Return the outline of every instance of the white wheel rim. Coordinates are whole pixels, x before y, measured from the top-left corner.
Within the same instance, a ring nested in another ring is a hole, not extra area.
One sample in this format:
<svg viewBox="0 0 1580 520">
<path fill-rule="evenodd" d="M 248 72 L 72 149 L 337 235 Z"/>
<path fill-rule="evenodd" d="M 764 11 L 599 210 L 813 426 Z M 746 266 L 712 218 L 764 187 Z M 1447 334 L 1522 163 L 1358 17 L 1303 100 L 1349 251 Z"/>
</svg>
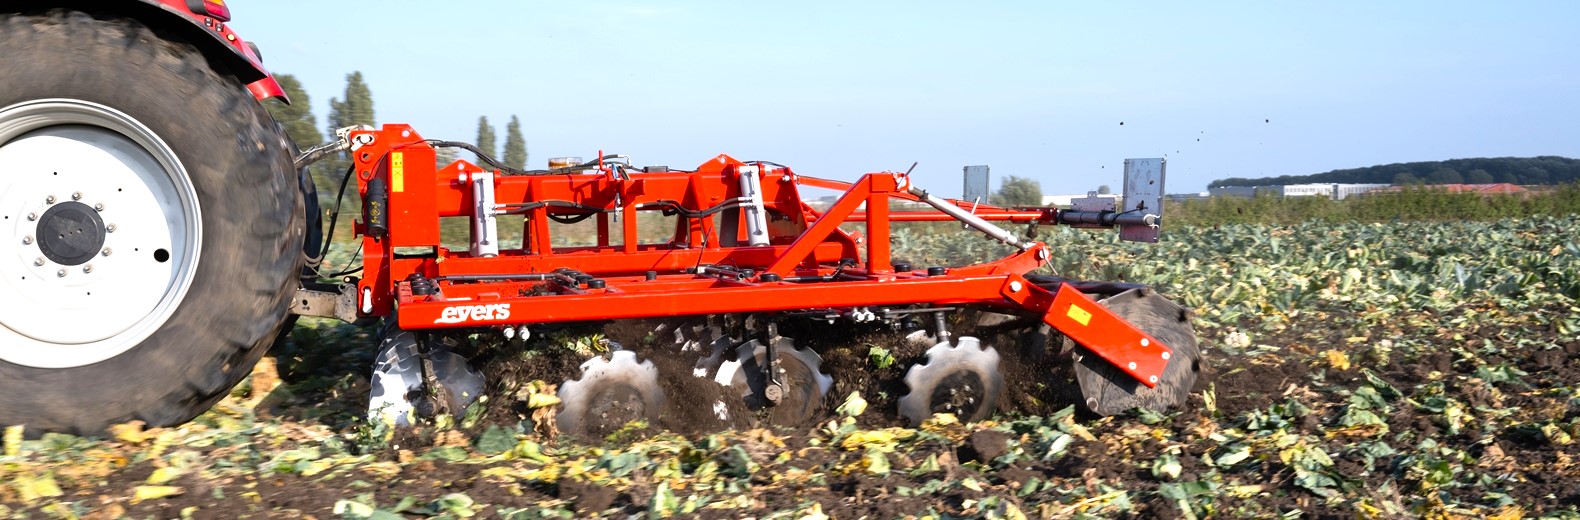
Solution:
<svg viewBox="0 0 1580 520">
<path fill-rule="evenodd" d="M 196 192 L 179 158 L 159 136 L 131 116 L 110 107 L 75 99 L 48 99 L 25 102 L 0 109 L 0 242 L 0 286 L 10 290 L 0 301 L 0 360 L 29 367 L 66 368 L 92 364 L 120 355 L 144 341 L 169 319 L 190 288 L 201 245 L 201 222 Z M 43 234 L 61 231 L 63 219 L 45 217 L 50 208 L 69 203 L 87 205 L 101 219 L 101 250 L 83 262 L 80 257 L 62 259 L 57 245 L 46 254 Z"/>
</svg>

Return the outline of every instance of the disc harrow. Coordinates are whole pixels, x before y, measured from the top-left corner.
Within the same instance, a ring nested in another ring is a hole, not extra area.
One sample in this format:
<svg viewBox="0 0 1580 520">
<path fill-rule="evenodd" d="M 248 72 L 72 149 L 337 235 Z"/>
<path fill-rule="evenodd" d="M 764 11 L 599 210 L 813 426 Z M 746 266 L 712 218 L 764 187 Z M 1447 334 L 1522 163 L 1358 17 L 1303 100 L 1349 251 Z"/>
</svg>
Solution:
<svg viewBox="0 0 1580 520">
<path fill-rule="evenodd" d="M 915 425 L 940 412 L 966 420 L 985 420 L 1004 402 L 1010 365 L 1028 345 L 986 344 L 975 336 L 952 337 L 945 324 L 960 311 L 982 311 L 1024 319 L 1027 328 L 1009 336 L 1033 338 L 1041 351 L 1062 343 L 1087 410 L 1105 416 L 1136 407 L 1159 409 L 1185 404 L 1202 362 L 1186 312 L 1155 293 L 1126 284 L 1057 279 L 1030 273 L 1047 265 L 1053 248 L 999 227 L 1008 224 L 1118 228 L 1124 240 L 1155 241 L 1162 216 L 1162 160 L 1126 160 L 1125 207 L 1088 199 L 1073 209 L 1008 207 L 942 198 L 913 185 L 907 173 L 869 173 L 852 182 L 813 178 L 782 165 L 717 156 L 690 170 L 634 165 L 624 156 L 604 155 L 584 164 L 548 170 L 518 170 L 484 157 L 485 167 L 464 160 L 436 166 L 436 148 L 466 145 L 424 139 L 406 124 L 343 131 L 338 146 L 349 150 L 363 217 L 353 225 L 361 239 L 362 271 L 339 286 L 302 288 L 300 312 L 351 319 L 382 317 L 392 326 L 379 360 L 370 407 L 395 410 L 395 422 L 467 408 L 483 384 L 455 350 L 422 338 L 493 335 L 526 340 L 536 330 L 565 323 L 666 319 L 636 351 L 619 349 L 584 361 L 579 375 L 560 384 L 559 429 L 576 435 L 599 435 L 630 421 L 663 419 L 669 406 L 703 407 L 723 428 L 742 425 L 805 426 L 830 415 L 836 376 L 825 372 L 822 354 L 778 334 L 775 323 L 785 320 L 825 320 L 830 326 L 887 324 L 898 331 L 922 322 L 931 346 L 905 374 L 897 415 Z M 960 222 L 1011 249 L 1005 257 L 962 266 L 919 266 L 890 257 L 890 233 L 896 223 Z M 681 378 L 710 380 L 725 390 L 705 400 L 667 394 Z M 829 206 L 802 196 L 804 187 L 841 192 Z M 440 224 L 463 221 L 469 231 L 461 243 Z M 655 220 L 671 229 L 653 237 Z M 1017 356 L 1000 356 L 1006 346 Z"/>
</svg>

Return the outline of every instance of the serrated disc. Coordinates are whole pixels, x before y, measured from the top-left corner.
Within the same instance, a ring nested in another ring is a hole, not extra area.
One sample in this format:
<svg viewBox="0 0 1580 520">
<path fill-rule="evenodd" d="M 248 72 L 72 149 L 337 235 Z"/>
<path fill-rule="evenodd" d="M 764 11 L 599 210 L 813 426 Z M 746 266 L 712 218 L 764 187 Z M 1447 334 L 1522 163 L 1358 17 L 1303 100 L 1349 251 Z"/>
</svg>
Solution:
<svg viewBox="0 0 1580 520">
<path fill-rule="evenodd" d="M 617 350 L 610 353 L 607 358 L 599 355 L 581 364 L 581 377 L 565 382 L 559 387 L 558 396 L 562 401 L 562 409 L 556 417 L 557 426 L 564 434 L 582 436 L 602 436 L 614 431 L 634 420 L 656 421 L 660 416 L 666 399 L 658 383 L 658 370 L 650 360 L 638 363 L 634 351 Z"/>
<path fill-rule="evenodd" d="M 386 421 L 401 427 L 409 426 L 422 414 L 432 413 L 432 410 L 421 410 L 413 400 L 422 395 L 423 378 L 417 338 L 413 332 L 390 326 L 385 329 L 370 379 L 369 420 Z M 442 341 L 430 340 L 429 353 L 436 379 L 441 388 L 431 394 L 444 396 L 450 414 L 459 414 L 478 399 L 484 389 L 485 381 L 482 374 L 472 369 L 465 358 L 455 353 Z"/>
<path fill-rule="evenodd" d="M 906 374 L 905 381 L 910 392 L 899 399 L 899 412 L 913 425 L 919 425 L 936 413 L 954 413 L 962 421 L 979 421 L 991 416 L 1004 390 L 1004 382 L 999 368 L 1000 356 L 992 347 L 983 347 L 977 337 L 961 336 L 957 344 L 939 343 L 927 350 L 925 363 L 913 366 Z"/>
<path fill-rule="evenodd" d="M 820 372 L 821 356 L 810 350 L 796 348 L 792 339 L 780 337 L 774 347 L 780 362 L 780 377 L 785 387 L 785 395 L 779 403 L 770 407 L 764 395 L 768 382 L 761 367 L 767 362 L 767 347 L 757 340 L 749 341 L 736 349 L 737 357 L 736 361 L 721 363 L 719 380 L 722 384 L 723 374 L 729 374 L 730 386 L 739 392 L 750 410 L 768 410 L 768 419 L 771 424 L 785 426 L 801 425 L 817 416 L 833 383 L 833 378 Z"/>
</svg>

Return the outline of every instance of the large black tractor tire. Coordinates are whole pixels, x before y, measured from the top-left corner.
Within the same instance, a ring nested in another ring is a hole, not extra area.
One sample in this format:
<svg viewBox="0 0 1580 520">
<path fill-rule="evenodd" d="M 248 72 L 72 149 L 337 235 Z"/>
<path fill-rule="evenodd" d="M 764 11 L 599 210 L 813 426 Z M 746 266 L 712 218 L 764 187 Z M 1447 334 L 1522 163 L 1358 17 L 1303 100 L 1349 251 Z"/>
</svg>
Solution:
<svg viewBox="0 0 1580 520">
<path fill-rule="evenodd" d="M 196 48 L 130 20 L 59 10 L 42 13 L 0 15 L 0 216 L 0 287 L 13 290 L 2 298 L 22 301 L 0 311 L 0 425 L 25 425 L 30 436 L 47 431 L 97 435 L 113 424 L 141 420 L 152 426 L 180 424 L 207 410 L 247 375 L 282 330 L 303 259 L 304 204 L 288 141 L 264 109 L 235 77 L 211 64 Z M 118 181 L 106 168 L 85 167 L 78 153 L 28 155 L 30 150 L 108 149 L 129 144 L 153 159 Z M 155 273 L 152 295 L 145 289 L 149 272 Z M 104 324 L 125 321 L 125 331 Z M 23 321 L 34 314 L 48 319 Z"/>
</svg>

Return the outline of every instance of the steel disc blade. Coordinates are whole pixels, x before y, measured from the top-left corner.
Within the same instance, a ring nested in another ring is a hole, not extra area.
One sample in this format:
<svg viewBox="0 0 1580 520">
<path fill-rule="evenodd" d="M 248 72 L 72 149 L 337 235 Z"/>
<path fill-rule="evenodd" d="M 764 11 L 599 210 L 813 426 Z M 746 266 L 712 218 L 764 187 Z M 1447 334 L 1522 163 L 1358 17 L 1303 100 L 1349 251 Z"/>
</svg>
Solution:
<svg viewBox="0 0 1580 520">
<path fill-rule="evenodd" d="M 784 396 L 780 402 L 770 406 L 765 396 L 768 383 L 762 367 L 767 363 L 767 347 L 755 339 L 737 347 L 737 361 L 722 364 L 720 374 L 731 373 L 730 386 L 740 393 L 750 410 L 768 410 L 768 419 L 771 424 L 785 426 L 801 425 L 816 417 L 833 382 L 832 377 L 821 373 L 821 357 L 811 350 L 797 349 L 790 338 L 779 338 L 774 348 L 779 358 L 779 376 L 784 384 Z"/>
<path fill-rule="evenodd" d="M 563 383 L 559 388 L 558 396 L 562 401 L 562 409 L 556 417 L 556 423 L 562 432 L 570 435 L 601 436 L 614 431 L 634 420 L 656 421 L 660 416 L 666 398 L 657 383 L 658 371 L 650 360 L 638 363 L 634 352 L 621 350 L 610 353 L 608 360 L 601 356 L 595 357 L 581 364 L 581 378 Z"/>
<path fill-rule="evenodd" d="M 939 343 L 926 351 L 927 363 L 914 366 L 907 372 L 905 380 L 910 392 L 899 399 L 899 413 L 913 425 L 919 425 L 936 413 L 953 413 L 963 421 L 980 421 L 992 415 L 1005 388 L 999 365 L 1000 357 L 992 347 L 983 347 L 977 337 L 960 337 L 957 344 Z"/>
<path fill-rule="evenodd" d="M 459 415 L 478 398 L 484 389 L 485 381 L 482 374 L 471 368 L 466 358 L 453 352 L 445 342 L 430 338 L 428 347 L 435 378 L 440 388 L 423 390 L 424 383 L 418 341 L 414 333 L 391 326 L 386 328 L 370 379 L 369 419 L 391 422 L 397 426 L 410 426 L 417 418 L 441 411 Z M 442 405 L 449 410 L 434 410 L 427 404 L 420 402 L 424 394 L 443 397 Z"/>
<path fill-rule="evenodd" d="M 1180 306 L 1148 289 L 1132 289 L 1099 302 L 1123 318 L 1172 348 L 1173 352 L 1158 385 L 1153 388 L 1148 388 L 1105 360 L 1069 339 L 1064 340 L 1073 354 L 1073 369 L 1081 391 L 1083 404 L 1088 410 L 1101 415 L 1113 415 L 1134 408 L 1162 411 L 1185 403 L 1201 369 L 1202 358 L 1188 312 Z"/>
</svg>

